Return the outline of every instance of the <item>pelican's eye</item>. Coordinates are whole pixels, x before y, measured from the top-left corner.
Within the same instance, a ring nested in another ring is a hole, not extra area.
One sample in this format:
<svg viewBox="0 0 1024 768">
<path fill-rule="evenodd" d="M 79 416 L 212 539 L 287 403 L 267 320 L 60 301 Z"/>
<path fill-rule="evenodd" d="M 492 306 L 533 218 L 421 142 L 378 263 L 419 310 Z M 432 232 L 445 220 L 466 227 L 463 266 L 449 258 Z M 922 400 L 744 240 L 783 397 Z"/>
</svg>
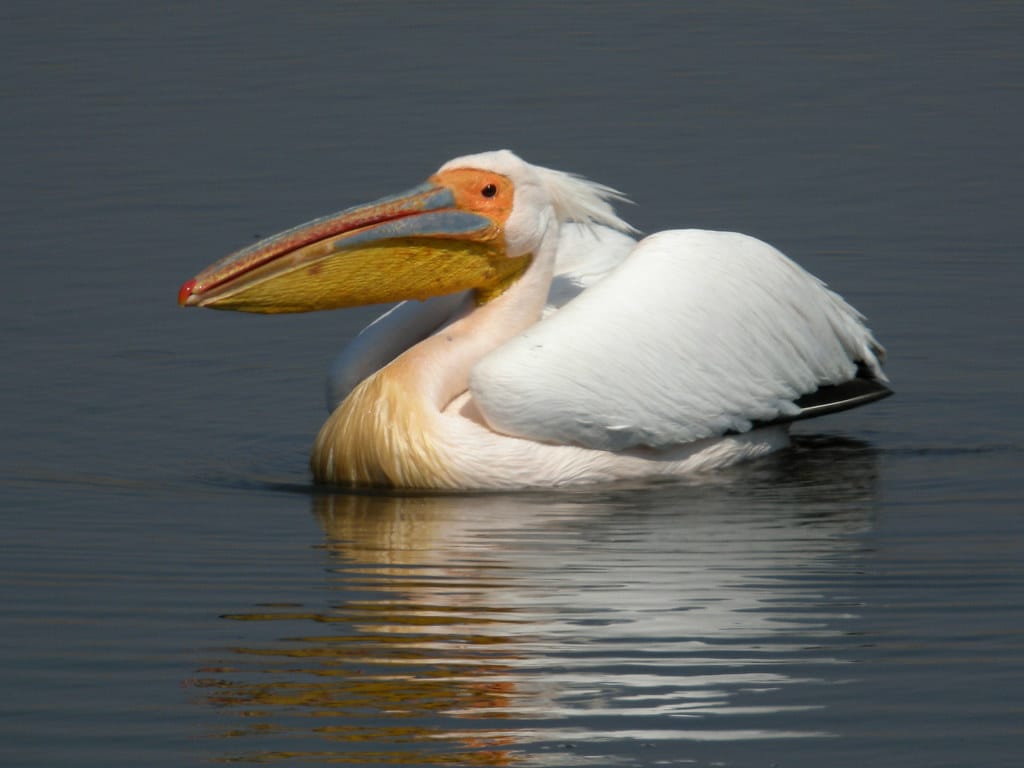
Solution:
<svg viewBox="0 0 1024 768">
<path fill-rule="evenodd" d="M 490 183 L 483 187 L 481 191 L 482 195 L 487 198 L 491 198 L 496 195 L 498 190 L 496 184 Z"/>
</svg>

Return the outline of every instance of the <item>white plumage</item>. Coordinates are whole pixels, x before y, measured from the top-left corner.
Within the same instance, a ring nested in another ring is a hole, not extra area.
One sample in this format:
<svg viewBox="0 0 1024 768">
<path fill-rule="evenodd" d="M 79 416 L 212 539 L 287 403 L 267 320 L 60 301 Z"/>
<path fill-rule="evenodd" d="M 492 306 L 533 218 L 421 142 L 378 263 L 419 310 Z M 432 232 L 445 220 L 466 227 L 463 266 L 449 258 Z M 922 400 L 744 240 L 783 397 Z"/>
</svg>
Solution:
<svg viewBox="0 0 1024 768">
<path fill-rule="evenodd" d="M 471 367 L 468 391 L 444 411 L 448 419 L 459 420 L 470 414 L 500 437 L 521 438 L 516 442 L 497 440 L 522 466 L 515 484 L 557 484 L 558 478 L 533 476 L 554 460 L 550 448 L 572 447 L 570 464 L 591 462 L 604 468 L 584 480 L 643 474 L 634 464 L 651 460 L 646 448 L 664 452 L 654 459 L 651 474 L 676 474 L 674 456 L 693 453 L 679 449 L 707 439 L 748 432 L 756 425 L 798 415 L 797 399 L 822 387 L 841 384 L 859 375 L 886 382 L 881 363 L 884 353 L 855 308 L 769 244 L 743 234 L 697 230 L 665 231 L 636 242 L 626 233 L 634 230 L 612 210 L 609 201 L 624 198 L 615 190 L 563 173 L 528 165 L 507 151 L 459 158 L 441 168 L 477 167 L 504 173 L 515 181 L 519 219 L 509 223 L 535 233 L 538 207 L 554 214 L 550 229 L 558 233 L 554 271 L 542 320 L 500 344 Z M 339 404 L 349 389 L 391 357 L 472 310 L 468 295 L 402 303 L 368 326 L 335 362 L 329 385 L 329 405 Z M 744 448 L 731 452 L 718 447 L 712 466 L 749 453 L 750 441 L 735 441 Z M 467 442 L 480 438 L 475 423 L 452 432 Z M 524 449 L 547 458 L 529 462 Z M 615 453 L 630 470 L 616 471 Z M 774 448 L 779 438 L 765 435 Z"/>
<path fill-rule="evenodd" d="M 641 241 L 606 277 L 551 316 L 484 357 L 473 369 L 469 389 L 490 426 L 501 432 L 536 440 L 614 451 L 640 446 L 662 448 L 728 432 L 747 432 L 753 423 L 796 414 L 794 400 L 823 386 L 852 380 L 859 360 L 878 378 L 882 378 L 877 344 L 854 309 L 812 276 L 764 242 L 736 233 L 685 230 L 658 233 Z"/>
</svg>

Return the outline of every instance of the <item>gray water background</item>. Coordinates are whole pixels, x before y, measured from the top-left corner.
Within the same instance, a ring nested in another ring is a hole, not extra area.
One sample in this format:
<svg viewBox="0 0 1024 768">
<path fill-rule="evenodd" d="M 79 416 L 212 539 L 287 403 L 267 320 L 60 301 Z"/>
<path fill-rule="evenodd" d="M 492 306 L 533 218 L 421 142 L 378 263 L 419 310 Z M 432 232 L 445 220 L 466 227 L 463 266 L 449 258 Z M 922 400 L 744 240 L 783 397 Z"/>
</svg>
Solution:
<svg viewBox="0 0 1024 768">
<path fill-rule="evenodd" d="M 1019 766 L 1024 748 L 1024 578 L 1021 211 L 1024 6 L 1019 3 L 513 3 L 46 3 L 6 2 L 0 10 L 0 231 L 3 235 L 0 501 L 4 531 L 0 573 L 0 764 L 14 766 L 173 766 L 216 763 L 427 765 Z M 631 195 L 625 217 L 644 231 L 687 226 L 740 230 L 770 241 L 828 282 L 865 313 L 889 352 L 894 399 L 800 427 L 794 450 L 699 483 L 498 496 L 412 497 L 328 493 L 311 486 L 305 460 L 323 414 L 323 374 L 331 357 L 375 310 L 268 318 L 178 309 L 176 287 L 206 264 L 262 234 L 417 183 L 452 156 L 506 146 L 536 163 L 580 173 Z"/>
</svg>

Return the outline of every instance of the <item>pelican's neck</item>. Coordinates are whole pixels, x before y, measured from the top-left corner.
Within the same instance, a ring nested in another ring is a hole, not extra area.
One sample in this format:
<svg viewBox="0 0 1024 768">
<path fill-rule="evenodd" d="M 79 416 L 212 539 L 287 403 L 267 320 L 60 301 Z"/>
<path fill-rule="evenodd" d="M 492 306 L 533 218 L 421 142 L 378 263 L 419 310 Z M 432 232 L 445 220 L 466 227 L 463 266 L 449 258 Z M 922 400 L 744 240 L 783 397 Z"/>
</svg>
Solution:
<svg viewBox="0 0 1024 768">
<path fill-rule="evenodd" d="M 553 254 L 539 253 L 519 278 L 501 294 L 483 304 L 473 305 L 466 313 L 434 335 L 421 342 L 402 356 L 409 358 L 402 363 L 412 366 L 414 388 L 434 409 L 441 411 L 456 397 L 467 390 L 470 371 L 481 358 L 538 321 L 544 309 L 553 274 Z"/>
<path fill-rule="evenodd" d="M 552 279 L 558 238 L 557 226 L 550 227 L 527 268 L 507 290 L 483 304 L 472 306 L 467 312 L 446 327 L 416 345 L 359 384 L 326 421 L 317 438 L 311 464 L 317 481 L 358 485 L 389 485 L 409 487 L 457 487 L 457 482 L 448 476 L 449 467 L 440 433 L 441 414 L 451 401 L 467 390 L 471 370 L 483 356 L 540 320 Z"/>
</svg>

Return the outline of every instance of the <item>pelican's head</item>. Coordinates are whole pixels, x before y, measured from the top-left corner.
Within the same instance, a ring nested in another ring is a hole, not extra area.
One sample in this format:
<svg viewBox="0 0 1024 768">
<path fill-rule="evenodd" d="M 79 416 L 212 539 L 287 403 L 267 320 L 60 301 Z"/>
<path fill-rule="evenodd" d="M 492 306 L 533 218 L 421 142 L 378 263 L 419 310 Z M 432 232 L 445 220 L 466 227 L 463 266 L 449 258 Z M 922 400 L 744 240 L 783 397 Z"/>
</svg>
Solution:
<svg viewBox="0 0 1024 768">
<path fill-rule="evenodd" d="M 299 312 L 417 299 L 475 289 L 481 302 L 499 294 L 524 272 L 549 236 L 554 243 L 560 220 L 590 221 L 628 230 L 629 226 L 615 215 L 608 200 L 621 197 L 613 190 L 561 172 L 530 165 L 511 152 L 504 150 L 463 157 L 449 162 L 425 182 L 405 192 L 310 221 L 244 248 L 211 265 L 179 289 L 179 304 L 264 313 Z"/>
</svg>

